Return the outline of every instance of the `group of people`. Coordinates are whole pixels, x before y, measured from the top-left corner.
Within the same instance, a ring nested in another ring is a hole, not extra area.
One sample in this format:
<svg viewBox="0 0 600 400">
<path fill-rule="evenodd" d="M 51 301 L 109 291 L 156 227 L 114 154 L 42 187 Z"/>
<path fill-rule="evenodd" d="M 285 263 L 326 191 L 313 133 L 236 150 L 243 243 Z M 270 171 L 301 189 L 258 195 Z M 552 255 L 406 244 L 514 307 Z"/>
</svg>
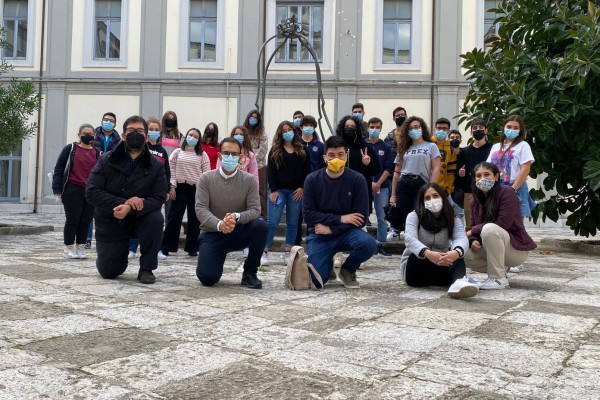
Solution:
<svg viewBox="0 0 600 400">
<path fill-rule="evenodd" d="M 356 270 L 375 254 L 390 256 L 385 243 L 401 237 L 403 231 L 406 247 L 400 261 L 403 280 L 410 286 L 449 285 L 450 297 L 471 297 L 481 289 L 508 289 L 507 268 L 519 268 L 535 245 L 524 229 L 523 218 L 530 216 L 534 204 L 529 196 L 526 180 L 533 158 L 521 117 L 511 116 L 505 121 L 499 144 L 488 143 L 486 121 L 471 121 L 472 144 L 460 149 L 461 135 L 446 118 L 437 119 L 433 136 L 422 118 L 409 116 L 401 106 L 392 111 L 395 128 L 381 139 L 383 121 L 375 116 L 366 122 L 364 106 L 360 103 L 353 105 L 351 114 L 340 119 L 334 135 L 320 142 L 315 118 L 296 110 L 291 121 L 280 122 L 269 145 L 261 112 L 252 109 L 243 122 L 220 141 L 218 124 L 211 122 L 201 131 L 195 127 L 182 134 L 175 112 L 167 110 L 162 119 L 131 116 L 124 122 L 121 136 L 115 129 L 116 114 L 106 112 L 98 129 L 86 123 L 79 128 L 77 142 L 65 146 L 54 167 L 52 189 L 62 199 L 66 218 L 64 237 L 66 258 L 86 258 L 85 249 L 94 215 L 96 227 L 97 268 L 102 277 L 112 279 L 122 274 L 140 249 L 138 281 L 153 284 L 158 263 L 177 251 L 183 217 L 187 209 L 187 232 L 184 251 L 197 259 L 196 275 L 202 284 L 210 287 L 220 280 L 227 252 L 242 250 L 246 258 L 241 284 L 250 288 L 262 288 L 257 267 L 275 262 L 268 255 L 285 209 L 286 221 L 284 264 L 289 264 L 292 247 L 300 245 L 306 224 L 306 254 L 323 283 L 338 277 L 347 288 L 359 288 Z M 374 209 L 377 219 L 376 240 L 365 230 Z M 489 274 L 483 283 L 468 275 L 466 267 Z M 348 256 L 340 260 L 337 274 L 334 268 L 334 255 L 345 252 Z M 166 222 L 160 210 L 164 205 Z"/>
</svg>

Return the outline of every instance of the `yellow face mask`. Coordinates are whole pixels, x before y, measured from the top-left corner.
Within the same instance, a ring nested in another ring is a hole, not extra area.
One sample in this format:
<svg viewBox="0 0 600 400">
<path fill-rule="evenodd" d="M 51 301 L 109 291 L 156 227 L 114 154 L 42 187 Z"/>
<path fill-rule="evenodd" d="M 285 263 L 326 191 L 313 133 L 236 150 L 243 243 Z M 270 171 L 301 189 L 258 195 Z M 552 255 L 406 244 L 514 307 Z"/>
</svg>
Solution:
<svg viewBox="0 0 600 400">
<path fill-rule="evenodd" d="M 341 171 L 344 167 L 346 163 L 346 161 L 339 158 L 335 158 L 327 161 L 327 168 L 331 171 L 335 173 L 337 173 Z"/>
</svg>

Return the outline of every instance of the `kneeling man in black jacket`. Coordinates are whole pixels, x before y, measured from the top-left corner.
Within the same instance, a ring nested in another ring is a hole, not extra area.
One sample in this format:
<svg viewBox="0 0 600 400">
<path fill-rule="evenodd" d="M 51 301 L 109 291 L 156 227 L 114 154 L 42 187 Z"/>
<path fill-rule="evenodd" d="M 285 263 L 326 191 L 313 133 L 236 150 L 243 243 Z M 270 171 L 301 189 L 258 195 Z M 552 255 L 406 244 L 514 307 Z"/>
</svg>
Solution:
<svg viewBox="0 0 600 400">
<path fill-rule="evenodd" d="M 168 192 L 163 165 L 150 153 L 146 144 L 148 129 L 146 121 L 141 116 L 131 116 L 124 122 L 122 140 L 113 150 L 103 154 L 92 171 L 86 186 L 86 200 L 95 206 L 97 260 L 96 265 L 101 276 L 106 279 L 113 279 L 124 273 L 128 264 L 128 246 L 131 238 L 138 238 L 140 245 L 140 267 L 137 279 L 142 283 L 149 284 L 156 282 L 152 271 L 157 268 L 157 255 L 161 245 L 164 218 L 160 210 Z"/>
</svg>

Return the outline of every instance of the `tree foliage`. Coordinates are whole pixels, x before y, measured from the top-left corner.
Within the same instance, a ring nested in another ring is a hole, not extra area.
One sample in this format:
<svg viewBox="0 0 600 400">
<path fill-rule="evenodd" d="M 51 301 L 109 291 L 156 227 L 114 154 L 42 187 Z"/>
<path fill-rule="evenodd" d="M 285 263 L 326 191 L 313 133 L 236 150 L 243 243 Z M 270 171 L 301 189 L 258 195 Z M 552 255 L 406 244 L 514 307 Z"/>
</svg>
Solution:
<svg viewBox="0 0 600 400">
<path fill-rule="evenodd" d="M 500 14 L 498 36 L 487 51 L 476 49 L 461 56 L 471 85 L 460 118 L 461 122 L 473 118 L 481 118 L 488 121 L 492 139 L 502 128 L 502 122 L 508 115 L 519 114 L 525 118 L 527 138 L 536 159 L 530 173 L 534 177 L 546 172 L 542 189 L 533 189 L 529 192 L 539 203 L 534 212 L 534 219 L 558 221 L 560 214 L 569 214 L 566 223 L 576 234 L 586 236 L 595 235 L 600 226 L 600 13 L 599 6 L 585 0 L 502 0 L 494 11 Z"/>
<path fill-rule="evenodd" d="M 22 140 L 33 135 L 37 127 L 36 124 L 27 122 L 29 118 L 39 107 L 39 98 L 36 92 L 35 84 L 31 81 L 13 79 L 0 81 L 0 155 L 6 155 L 14 151 Z M 0 76 L 12 71 L 13 67 L 4 60 L 0 61 Z M 5 46 L 3 29 L 0 27 L 0 48 Z"/>
</svg>

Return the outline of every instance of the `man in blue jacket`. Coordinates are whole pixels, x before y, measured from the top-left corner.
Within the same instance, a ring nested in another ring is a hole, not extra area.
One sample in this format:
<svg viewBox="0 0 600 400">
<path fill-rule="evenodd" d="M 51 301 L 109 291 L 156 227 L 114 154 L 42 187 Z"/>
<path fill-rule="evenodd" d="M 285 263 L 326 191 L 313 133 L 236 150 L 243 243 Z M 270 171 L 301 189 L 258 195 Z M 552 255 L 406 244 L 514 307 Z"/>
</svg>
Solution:
<svg viewBox="0 0 600 400">
<path fill-rule="evenodd" d="M 348 147 L 341 136 L 332 136 L 325 143 L 325 153 L 324 157 L 327 167 L 312 173 L 305 179 L 303 202 L 303 213 L 305 221 L 310 227 L 307 242 L 308 263 L 312 264 L 326 283 L 333 268 L 333 257 L 338 252 L 349 252 L 349 255 L 341 267 L 339 277 L 347 288 L 360 288 L 355 274 L 361 263 L 371 258 L 376 249 L 375 240 L 366 232 L 362 230 L 368 217 L 369 208 L 367 187 L 364 176 L 346 167 Z M 320 284 L 313 278 L 315 285 Z"/>
<path fill-rule="evenodd" d="M 106 112 L 102 118 L 101 126 L 97 127 L 95 131 L 96 136 L 94 140 L 93 145 L 102 152 L 105 153 L 115 148 L 121 140 L 118 132 L 114 129 L 116 124 L 116 115 L 111 112 Z"/>
</svg>

